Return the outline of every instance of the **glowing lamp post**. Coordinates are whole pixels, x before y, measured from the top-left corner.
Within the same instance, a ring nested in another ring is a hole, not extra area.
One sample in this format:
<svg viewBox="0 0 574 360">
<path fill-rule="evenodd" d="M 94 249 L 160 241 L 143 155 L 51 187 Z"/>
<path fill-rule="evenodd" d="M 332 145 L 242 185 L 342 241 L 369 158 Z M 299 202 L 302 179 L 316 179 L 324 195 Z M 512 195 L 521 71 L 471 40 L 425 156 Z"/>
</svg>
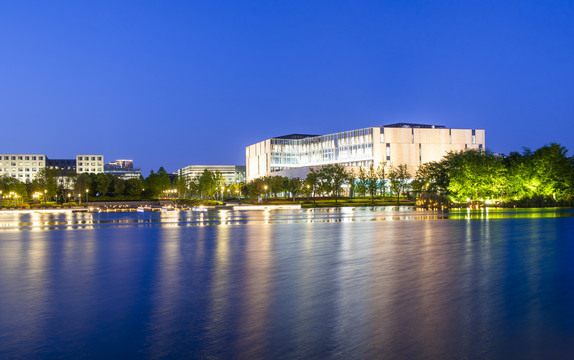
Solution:
<svg viewBox="0 0 574 360">
<path fill-rule="evenodd" d="M 265 200 L 267 203 L 268 198 L 267 193 L 268 186 L 266 185 L 264 186 L 265 194 Z"/>
<path fill-rule="evenodd" d="M 86 207 L 88 206 L 89 200 L 88 196 L 89 190 L 90 189 L 86 189 Z"/>
<path fill-rule="evenodd" d="M 44 192 L 44 196 L 45 208 L 47 205 L 47 191 L 45 188 Z"/>
</svg>

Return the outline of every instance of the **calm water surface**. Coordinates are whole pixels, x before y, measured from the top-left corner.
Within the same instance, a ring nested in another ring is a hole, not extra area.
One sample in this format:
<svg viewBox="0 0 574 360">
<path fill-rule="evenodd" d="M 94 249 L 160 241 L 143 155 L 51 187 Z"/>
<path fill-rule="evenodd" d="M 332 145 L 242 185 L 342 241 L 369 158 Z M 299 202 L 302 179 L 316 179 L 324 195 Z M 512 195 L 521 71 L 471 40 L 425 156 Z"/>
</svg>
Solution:
<svg viewBox="0 0 574 360">
<path fill-rule="evenodd" d="M 372 358 L 397 359 L 574 359 L 574 213 L 570 210 L 528 210 L 438 213 L 386 208 L 335 210 L 235 211 L 93 214 L 0 214 L 0 358 L 166 358 L 313 359 L 332 358 L 349 359 Z"/>
</svg>

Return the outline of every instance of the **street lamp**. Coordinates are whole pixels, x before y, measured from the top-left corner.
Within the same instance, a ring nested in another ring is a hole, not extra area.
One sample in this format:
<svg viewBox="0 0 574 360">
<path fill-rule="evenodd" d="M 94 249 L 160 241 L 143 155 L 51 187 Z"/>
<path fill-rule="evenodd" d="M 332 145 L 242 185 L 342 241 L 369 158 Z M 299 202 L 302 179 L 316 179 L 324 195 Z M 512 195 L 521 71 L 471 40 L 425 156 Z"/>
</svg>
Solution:
<svg viewBox="0 0 574 360">
<path fill-rule="evenodd" d="M 310 186 L 311 185 L 307 184 L 308 199 L 308 203 L 310 200 Z"/>
<path fill-rule="evenodd" d="M 72 202 L 71 201 L 70 196 L 71 198 L 71 194 L 69 193 L 68 193 L 68 203 Z"/>
<path fill-rule="evenodd" d="M 78 197 L 79 203 L 80 206 L 81 204 L 81 195 L 79 192 L 77 196 Z"/>
<path fill-rule="evenodd" d="M 2 206 L 2 190 L 0 190 L 0 210 Z"/>
<path fill-rule="evenodd" d="M 89 202 L 88 197 L 89 189 L 86 189 L 86 207 L 87 207 Z"/>
<path fill-rule="evenodd" d="M 45 188 L 44 192 L 44 196 L 45 208 L 47 205 L 47 191 Z"/>
<path fill-rule="evenodd" d="M 268 199 L 267 195 L 267 192 L 268 186 L 266 185 L 264 185 L 265 193 L 265 199 L 266 203 Z"/>
</svg>

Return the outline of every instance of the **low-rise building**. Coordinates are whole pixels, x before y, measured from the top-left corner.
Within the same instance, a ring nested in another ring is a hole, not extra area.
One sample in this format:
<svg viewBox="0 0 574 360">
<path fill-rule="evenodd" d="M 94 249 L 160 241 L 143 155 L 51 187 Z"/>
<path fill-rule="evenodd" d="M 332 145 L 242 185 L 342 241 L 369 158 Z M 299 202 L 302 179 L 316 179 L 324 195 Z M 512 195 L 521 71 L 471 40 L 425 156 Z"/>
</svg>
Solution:
<svg viewBox="0 0 574 360">
<path fill-rule="evenodd" d="M 178 170 L 178 175 L 191 179 L 201 174 L 204 170 L 208 170 L 213 172 L 217 171 L 221 173 L 225 179 L 225 185 L 233 184 L 244 183 L 246 179 L 245 176 L 245 166 L 229 165 L 190 165 L 185 167 Z"/>
<path fill-rule="evenodd" d="M 46 154 L 0 154 L 0 176 L 7 176 L 15 178 L 23 182 L 31 181 L 35 178 L 37 173 L 46 166 Z"/>
<path fill-rule="evenodd" d="M 104 159 L 103 155 L 76 155 L 76 174 L 87 173 L 95 173 L 95 174 L 104 172 Z"/>
<path fill-rule="evenodd" d="M 116 176 L 124 180 L 128 180 L 134 178 L 141 178 L 141 168 L 133 168 L 133 160 L 127 160 L 121 159 L 123 160 L 117 160 L 104 165 L 104 173 Z"/>
</svg>

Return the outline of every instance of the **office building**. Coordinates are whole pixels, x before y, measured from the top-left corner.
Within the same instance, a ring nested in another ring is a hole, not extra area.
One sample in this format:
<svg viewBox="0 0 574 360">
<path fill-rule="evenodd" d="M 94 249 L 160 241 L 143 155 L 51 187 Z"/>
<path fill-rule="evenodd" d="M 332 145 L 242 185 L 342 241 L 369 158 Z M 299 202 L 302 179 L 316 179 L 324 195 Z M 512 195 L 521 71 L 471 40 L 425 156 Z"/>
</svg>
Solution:
<svg viewBox="0 0 574 360">
<path fill-rule="evenodd" d="M 388 167 L 405 163 L 410 174 L 414 176 L 418 167 L 423 163 L 440 160 L 448 151 L 459 151 L 469 149 L 485 149 L 485 129 L 454 129 L 439 125 L 414 124 L 410 123 L 398 123 L 379 127 L 372 127 L 324 135 L 295 134 L 271 138 L 246 147 L 246 181 L 268 175 L 276 175 L 305 178 L 310 168 L 318 167 L 329 164 L 340 164 L 346 167 L 354 168 L 384 165 Z"/>
<path fill-rule="evenodd" d="M 104 173 L 116 176 L 124 180 L 128 180 L 134 178 L 141 178 L 141 168 L 134 168 L 133 164 L 133 160 L 117 160 L 104 165 Z"/>
<path fill-rule="evenodd" d="M 87 173 L 93 173 L 95 174 L 104 172 L 104 159 L 103 155 L 76 155 L 76 174 Z"/>
<path fill-rule="evenodd" d="M 178 175 L 191 179 L 201 174 L 204 170 L 208 170 L 213 172 L 218 171 L 222 174 L 225 179 L 225 184 L 229 185 L 233 183 L 245 183 L 245 166 L 227 165 L 190 165 L 178 170 Z"/>
<path fill-rule="evenodd" d="M 42 154 L 0 154 L 0 176 L 7 176 L 15 178 L 22 182 L 31 181 L 33 180 L 38 172 L 46 166 L 46 155 Z"/>
</svg>

